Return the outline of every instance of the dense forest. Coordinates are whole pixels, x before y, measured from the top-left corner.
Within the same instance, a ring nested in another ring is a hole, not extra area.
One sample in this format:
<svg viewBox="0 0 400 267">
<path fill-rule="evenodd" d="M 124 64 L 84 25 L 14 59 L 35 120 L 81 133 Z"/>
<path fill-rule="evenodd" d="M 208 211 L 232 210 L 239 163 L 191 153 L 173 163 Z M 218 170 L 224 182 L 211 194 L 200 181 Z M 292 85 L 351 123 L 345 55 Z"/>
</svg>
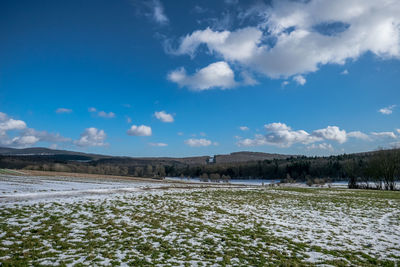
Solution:
<svg viewBox="0 0 400 267">
<path fill-rule="evenodd" d="M 84 156 L 64 155 L 46 155 L 24 156 L 6 155 L 0 156 L 0 168 L 24 169 L 102 174 L 132 176 L 141 177 L 162 178 L 167 176 L 172 177 L 199 177 L 206 181 L 226 181 L 230 179 L 278 179 L 284 182 L 305 182 L 309 184 L 322 183 L 343 180 L 349 181 L 349 188 L 374 188 L 390 190 L 395 190 L 395 181 L 400 179 L 400 149 L 395 149 L 364 153 L 332 156 L 326 157 L 310 157 L 302 156 L 243 162 L 212 163 L 205 160 L 203 164 L 186 164 L 180 161 L 170 161 L 151 159 L 136 160 L 131 158 L 110 157 L 110 158 L 93 159 Z"/>
</svg>

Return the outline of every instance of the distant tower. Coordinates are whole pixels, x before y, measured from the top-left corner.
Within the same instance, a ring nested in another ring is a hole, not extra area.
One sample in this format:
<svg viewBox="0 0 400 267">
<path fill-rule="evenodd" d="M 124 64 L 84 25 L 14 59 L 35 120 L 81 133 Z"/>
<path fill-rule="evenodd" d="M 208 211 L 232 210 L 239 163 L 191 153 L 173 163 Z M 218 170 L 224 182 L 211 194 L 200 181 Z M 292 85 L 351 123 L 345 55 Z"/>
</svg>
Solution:
<svg viewBox="0 0 400 267">
<path fill-rule="evenodd" d="M 208 163 L 211 164 L 215 163 L 215 159 L 216 161 L 215 156 L 210 156 L 209 159 Z"/>
</svg>

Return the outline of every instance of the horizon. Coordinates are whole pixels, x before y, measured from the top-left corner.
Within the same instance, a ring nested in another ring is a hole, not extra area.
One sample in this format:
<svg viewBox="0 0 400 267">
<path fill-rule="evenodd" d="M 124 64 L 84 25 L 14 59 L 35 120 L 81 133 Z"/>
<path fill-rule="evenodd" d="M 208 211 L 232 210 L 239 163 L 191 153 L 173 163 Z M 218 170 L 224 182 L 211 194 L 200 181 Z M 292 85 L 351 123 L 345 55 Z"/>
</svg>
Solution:
<svg viewBox="0 0 400 267">
<path fill-rule="evenodd" d="M 35 146 L 37 147 L 18 148 L 4 147 L 0 147 L 0 149 L 6 148 L 7 149 L 15 149 L 19 150 L 28 149 L 45 149 L 57 151 L 63 151 L 77 153 L 81 153 L 91 155 L 91 154 L 100 156 L 111 157 L 117 157 L 140 158 L 179 158 L 202 157 L 210 157 L 227 155 L 231 155 L 237 153 L 256 153 L 285 156 L 291 157 L 295 156 L 300 157 L 304 156 L 310 158 L 315 157 L 319 158 L 326 157 L 357 154 L 371 153 L 383 150 L 389 150 L 394 149 L 392 148 L 387 149 L 381 148 L 377 148 L 379 149 L 352 153 L 345 153 L 333 155 L 315 155 L 293 154 L 285 154 L 277 153 L 261 152 L 248 150 L 244 150 L 232 152 L 221 154 L 203 154 L 187 156 L 183 157 L 163 156 L 149 156 L 145 157 L 135 156 L 119 155 L 113 156 L 115 155 L 102 154 L 86 152 L 76 151 L 72 150 L 54 149 L 46 147 L 39 147 Z M 11 153 L 10 156 L 14 156 Z M 400 148 L 394 148 L 395 149 L 400 149 Z M 3 155 L 8 155 L 7 153 Z"/>
<path fill-rule="evenodd" d="M 381 148 L 400 147 L 399 101 L 400 97 L 400 2 L 318 1 L 202 1 L 123 0 L 119 1 L 40 1 L 7 1 L 0 2 L 0 146 L 16 148 L 39 147 L 123 157 L 186 157 L 225 154 L 245 151 L 292 155 L 321 156 L 369 152 Z"/>
</svg>

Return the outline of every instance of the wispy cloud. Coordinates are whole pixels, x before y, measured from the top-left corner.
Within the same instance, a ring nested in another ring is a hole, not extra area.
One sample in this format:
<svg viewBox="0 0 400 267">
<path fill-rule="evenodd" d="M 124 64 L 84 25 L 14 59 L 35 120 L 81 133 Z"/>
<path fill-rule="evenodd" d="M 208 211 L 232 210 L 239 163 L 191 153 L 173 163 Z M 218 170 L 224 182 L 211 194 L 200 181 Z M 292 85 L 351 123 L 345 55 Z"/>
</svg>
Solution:
<svg viewBox="0 0 400 267">
<path fill-rule="evenodd" d="M 56 113 L 60 113 L 58 114 L 65 113 L 72 113 L 72 109 L 64 108 L 58 108 L 56 111 Z"/>
<path fill-rule="evenodd" d="M 296 83 L 300 85 L 304 85 L 306 83 L 306 79 L 301 75 L 296 75 L 298 76 L 294 76 L 293 79 Z"/>
<path fill-rule="evenodd" d="M 95 113 L 98 117 L 107 118 L 115 118 L 116 116 L 114 112 L 97 111 L 97 109 L 93 107 L 91 107 L 87 110 L 91 113 Z"/>
<path fill-rule="evenodd" d="M 160 0 L 154 0 L 152 1 L 153 9 L 153 17 L 156 22 L 163 25 L 163 24 L 167 24 L 169 21 L 169 20 L 165 13 L 164 8 Z"/>
<path fill-rule="evenodd" d="M 159 147 L 165 147 L 169 145 L 165 143 L 164 143 L 149 143 L 150 146 Z"/>
<path fill-rule="evenodd" d="M 191 147 L 205 147 L 215 144 L 213 145 L 217 145 L 218 144 L 214 142 L 214 143 L 210 140 L 202 138 L 200 139 L 191 138 L 184 141 L 185 144 Z"/>
<path fill-rule="evenodd" d="M 99 117 L 108 118 L 113 118 L 115 117 L 115 113 L 111 112 L 108 112 L 108 113 L 104 111 L 100 111 L 99 113 L 98 111 L 98 115 Z"/>
<path fill-rule="evenodd" d="M 395 105 L 390 105 L 392 106 L 385 107 L 378 110 L 379 113 L 380 111 L 380 113 L 385 115 L 389 115 L 393 113 L 393 109 L 397 106 Z"/>
<path fill-rule="evenodd" d="M 319 144 L 313 144 L 309 146 L 307 146 L 307 149 L 310 150 L 324 150 L 333 151 L 334 149 L 332 145 L 327 143 L 321 143 Z"/>
<path fill-rule="evenodd" d="M 390 132 L 372 132 L 371 135 L 375 137 L 384 138 L 388 138 L 395 139 L 398 137 L 394 134 L 396 133 Z"/>
</svg>

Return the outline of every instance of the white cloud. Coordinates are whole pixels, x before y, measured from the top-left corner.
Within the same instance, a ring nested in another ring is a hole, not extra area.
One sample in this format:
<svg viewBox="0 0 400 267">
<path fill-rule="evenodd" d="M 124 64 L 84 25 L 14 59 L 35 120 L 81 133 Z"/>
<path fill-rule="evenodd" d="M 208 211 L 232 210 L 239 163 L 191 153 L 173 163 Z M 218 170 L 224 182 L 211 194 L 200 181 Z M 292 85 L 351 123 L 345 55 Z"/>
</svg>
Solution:
<svg viewBox="0 0 400 267">
<path fill-rule="evenodd" d="M 237 142 L 237 145 L 240 147 L 244 147 L 259 146 L 266 145 L 270 144 L 266 139 L 264 135 L 256 134 L 254 139 L 246 138 L 247 139 L 242 139 Z M 239 138 L 236 139 L 240 139 L 240 136 Z"/>
<path fill-rule="evenodd" d="M 64 108 L 58 108 L 56 111 L 56 113 L 72 113 L 72 109 Z"/>
<path fill-rule="evenodd" d="M 97 113 L 97 116 L 104 118 L 115 118 L 115 113 L 111 112 L 99 111 L 95 108 L 93 107 L 91 107 L 87 110 L 91 113 Z"/>
<path fill-rule="evenodd" d="M 26 147 L 31 146 L 35 144 L 40 141 L 49 142 L 70 142 L 72 139 L 63 137 L 59 134 L 49 133 L 46 131 L 38 131 L 32 128 L 28 128 L 26 123 L 21 120 L 17 120 L 10 118 L 7 114 L 0 112 L 0 145 L 12 147 Z M 10 137 L 8 133 L 11 131 L 14 136 Z"/>
<path fill-rule="evenodd" d="M 160 0 L 154 0 L 152 1 L 153 9 L 153 19 L 158 23 L 164 25 L 162 24 L 166 24 L 170 21 L 169 20 L 164 11 L 164 8 Z"/>
<path fill-rule="evenodd" d="M 116 115 L 112 112 L 108 112 L 108 113 L 103 111 L 99 111 L 98 114 L 99 117 L 106 118 L 114 118 L 115 116 Z"/>
<path fill-rule="evenodd" d="M 390 138 L 395 139 L 398 137 L 392 132 L 372 132 L 371 135 L 375 136 L 373 137 L 382 138 Z"/>
<path fill-rule="evenodd" d="M 54 150 L 58 148 L 58 144 L 52 144 L 48 147 L 51 149 L 55 149 Z"/>
<path fill-rule="evenodd" d="M 133 124 L 129 130 L 128 128 L 127 134 L 131 136 L 150 136 L 152 135 L 152 131 L 151 127 L 143 125 L 138 126 L 134 125 Z"/>
<path fill-rule="evenodd" d="M 282 88 L 283 87 L 287 86 L 290 82 L 288 81 L 283 81 L 281 84 Z"/>
<path fill-rule="evenodd" d="M 234 32 L 224 31 L 214 31 L 209 28 L 196 31 L 191 34 L 184 37 L 179 47 L 175 52 L 177 54 L 187 54 L 194 56 L 197 49 L 202 43 L 206 44 L 210 52 L 220 54 L 224 59 L 232 61 L 235 60 L 241 61 L 252 58 L 254 53 L 258 45 L 261 42 L 262 32 L 256 28 L 248 27 L 249 28 L 240 29 Z"/>
<path fill-rule="evenodd" d="M 211 64 L 206 67 L 201 69 L 197 71 L 192 75 L 188 75 L 183 67 L 174 71 L 170 72 L 168 75 L 168 79 L 173 82 L 177 83 L 181 87 L 186 86 L 193 90 L 198 91 L 206 90 L 218 87 L 222 89 L 228 89 L 233 87 L 237 85 L 237 84 L 234 78 L 234 73 L 230 67 L 227 63 L 223 61 L 219 61 Z"/>
<path fill-rule="evenodd" d="M 185 144 L 192 147 L 198 147 L 211 146 L 209 145 L 213 144 L 210 140 L 206 139 L 195 139 L 191 138 L 184 141 Z"/>
<path fill-rule="evenodd" d="M 339 127 L 335 126 L 329 126 L 323 129 L 316 130 L 313 132 L 313 136 L 315 136 L 321 138 L 325 140 L 331 140 L 336 141 L 339 143 L 343 143 L 347 141 L 347 135 L 345 130 L 340 130 Z"/>
<path fill-rule="evenodd" d="M 247 131 L 250 129 L 246 126 L 240 126 L 239 129 L 243 131 Z"/>
<path fill-rule="evenodd" d="M 91 128 L 84 129 L 86 130 L 80 135 L 80 139 L 76 140 L 73 142 L 75 145 L 84 147 L 87 146 L 104 146 L 108 145 L 105 142 L 106 137 L 106 133 L 102 130 L 98 130 L 97 128 L 91 127 Z"/>
<path fill-rule="evenodd" d="M 347 69 L 344 70 L 340 73 L 343 75 L 348 75 L 349 73 Z"/>
<path fill-rule="evenodd" d="M 321 150 L 327 150 L 332 151 L 334 150 L 332 145 L 327 143 L 322 143 L 318 144 L 313 144 L 309 146 L 307 146 L 307 149 L 310 150 L 316 150 L 314 149 Z"/>
<path fill-rule="evenodd" d="M 177 135 L 182 136 L 185 134 L 182 132 L 178 132 Z"/>
<path fill-rule="evenodd" d="M 399 133 L 400 135 L 400 129 L 396 129 L 397 133 Z"/>
<path fill-rule="evenodd" d="M 164 143 L 149 143 L 150 146 L 161 147 L 165 147 L 169 145 L 165 143 Z"/>
<path fill-rule="evenodd" d="M 16 130 L 22 130 L 26 128 L 27 126 L 25 122 L 21 120 L 17 120 L 10 118 L 8 118 L 0 122 L 0 136 L 6 134 L 7 131 Z"/>
<path fill-rule="evenodd" d="M 311 136 L 310 134 L 303 130 L 294 131 L 290 127 L 283 123 L 271 123 L 264 126 L 267 132 L 266 135 L 256 134 L 254 139 L 246 139 L 238 141 L 238 146 L 250 146 L 271 145 L 275 145 L 281 147 L 288 147 L 295 143 L 301 143 L 305 144 L 310 143 L 321 139 Z"/>
<path fill-rule="evenodd" d="M 25 136 L 20 136 L 12 138 L 10 145 L 17 147 L 24 147 L 31 146 L 38 142 L 40 139 L 35 136 L 27 135 Z"/>
<path fill-rule="evenodd" d="M 266 134 L 257 134 L 252 138 L 240 139 L 237 143 L 238 146 L 253 146 L 272 145 L 280 147 L 289 147 L 295 144 L 310 144 L 326 140 L 329 141 L 334 141 L 340 144 L 345 143 L 348 137 L 357 138 L 367 140 L 368 136 L 360 132 L 351 132 L 347 134 L 345 130 L 341 130 L 338 126 L 331 126 L 321 129 L 315 130 L 310 133 L 304 130 L 292 130 L 292 128 L 283 123 L 277 122 L 279 123 L 271 123 L 264 126 L 266 130 Z"/>
<path fill-rule="evenodd" d="M 383 114 L 388 115 L 392 114 L 393 110 L 396 106 L 397 105 L 390 105 L 392 106 L 385 107 L 378 110 L 378 112 L 382 113 Z"/>
<path fill-rule="evenodd" d="M 163 122 L 173 122 L 174 120 L 174 119 L 173 115 L 169 114 L 164 111 L 158 111 L 160 112 L 155 112 L 154 115 L 157 119 Z"/>
<path fill-rule="evenodd" d="M 246 71 L 242 71 L 241 74 L 242 79 L 241 84 L 244 85 L 249 86 L 253 86 L 259 84 L 259 83 L 253 76 L 253 75 Z"/>
<path fill-rule="evenodd" d="M 4 121 L 8 118 L 7 114 L 6 114 L 2 112 L 0 112 L 0 122 L 3 121 Z"/>
<path fill-rule="evenodd" d="M 293 77 L 293 79 L 296 83 L 300 85 L 304 85 L 306 83 L 306 79 L 301 75 L 297 75 Z"/>
<path fill-rule="evenodd" d="M 34 136 L 38 138 L 41 141 L 53 143 L 64 143 L 71 142 L 71 140 L 72 139 L 61 136 L 59 133 L 50 133 L 46 131 L 38 131 L 34 129 L 30 128 L 26 128 L 28 129 L 23 130 L 23 135 L 30 136 Z"/>
<path fill-rule="evenodd" d="M 187 54 L 194 57 L 200 45 L 205 44 L 211 54 L 226 61 L 235 63 L 274 78 L 288 77 L 317 71 L 321 66 L 328 64 L 344 64 L 349 60 L 355 60 L 365 53 L 370 52 L 382 58 L 400 58 L 400 15 L 400 2 L 391 0 L 374 1 L 370 0 L 303 1 L 277 0 L 268 6 L 264 4 L 258 8 L 250 8 L 250 11 L 243 15 L 254 18 L 261 18 L 257 26 L 238 29 L 231 31 L 215 31 L 209 28 L 198 30 L 182 38 L 178 48 L 172 53 L 179 54 Z M 271 43 L 267 40 L 276 40 Z"/>
<path fill-rule="evenodd" d="M 365 140 L 370 140 L 370 137 L 366 134 L 359 131 L 352 131 L 354 132 L 350 132 L 346 135 L 349 137 Z"/>
</svg>

